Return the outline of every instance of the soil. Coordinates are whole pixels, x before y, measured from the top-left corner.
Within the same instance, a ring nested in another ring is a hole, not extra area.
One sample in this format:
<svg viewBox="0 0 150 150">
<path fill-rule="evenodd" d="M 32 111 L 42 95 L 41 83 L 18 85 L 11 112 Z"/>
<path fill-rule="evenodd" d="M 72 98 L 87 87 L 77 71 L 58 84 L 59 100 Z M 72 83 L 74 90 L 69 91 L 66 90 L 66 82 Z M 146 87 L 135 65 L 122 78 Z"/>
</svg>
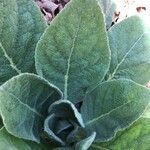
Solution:
<svg viewBox="0 0 150 150">
<path fill-rule="evenodd" d="M 140 13 L 144 13 L 150 11 L 150 1 L 146 0 L 111 0 L 114 1 L 117 7 L 114 13 L 114 15 L 112 19 L 112 24 L 114 24 L 121 21 L 122 20 L 132 15 Z M 53 19 L 65 6 L 70 0 L 34 0 L 40 9 L 44 16 L 44 17 L 48 24 L 50 24 L 50 23 Z"/>
</svg>

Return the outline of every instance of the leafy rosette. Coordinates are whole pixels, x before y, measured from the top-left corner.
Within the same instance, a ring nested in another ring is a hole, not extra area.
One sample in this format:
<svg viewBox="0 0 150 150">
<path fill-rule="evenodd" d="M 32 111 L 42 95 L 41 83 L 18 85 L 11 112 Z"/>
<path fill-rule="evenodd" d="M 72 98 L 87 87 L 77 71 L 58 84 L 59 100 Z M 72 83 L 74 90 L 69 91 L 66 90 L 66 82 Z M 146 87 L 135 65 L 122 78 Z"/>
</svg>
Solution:
<svg viewBox="0 0 150 150">
<path fill-rule="evenodd" d="M 106 149 L 118 150 L 127 149 L 141 149 L 143 150 L 150 149 L 149 139 L 150 131 L 150 111 L 149 107 L 150 103 L 150 89 L 145 87 L 150 78 L 150 35 L 149 28 L 144 19 L 138 16 L 133 16 L 117 24 L 113 27 L 106 31 L 104 16 L 100 7 L 96 0 L 72 0 L 54 20 L 46 30 L 36 46 L 35 57 L 35 63 L 37 75 L 28 73 L 20 73 L 20 70 L 26 72 L 25 68 L 32 67 L 33 61 L 31 64 L 27 61 L 22 61 L 22 58 L 10 59 L 11 54 L 7 49 L 12 45 L 13 49 L 9 49 L 12 53 L 15 49 L 14 45 L 20 40 L 25 38 L 18 36 L 13 40 L 9 39 L 11 42 L 16 41 L 15 43 L 9 45 L 4 37 L 0 45 L 1 64 L 0 69 L 4 67 L 4 74 L 0 74 L 1 83 L 0 90 L 0 128 L 0 145 L 2 149 L 15 150 L 28 150 L 26 149 L 41 150 L 53 149 L 62 150 L 85 150 L 89 149 L 93 150 Z M 8 66 L 13 71 L 8 78 L 5 75 Z M 38 41 L 28 36 L 31 40 L 25 47 L 32 45 L 32 41 Z M 22 6 L 27 1 L 17 2 Z M 12 75 L 16 75 L 16 71 L 20 74 L 12 78 Z M 77 109 L 78 102 L 82 105 Z M 17 31 L 21 34 L 16 28 L 11 31 Z M 16 9 L 13 14 L 21 9 Z M 18 54 L 22 55 L 17 51 L 14 55 Z M 20 61 L 20 65 L 14 64 Z M 23 50 L 23 54 L 28 52 Z M 3 36 L 8 35 L 9 31 Z M 18 49 L 20 50 L 20 44 Z"/>
<path fill-rule="evenodd" d="M 15 136 L 28 140 L 34 141 L 40 143 L 41 141 L 46 142 L 51 142 L 65 146 L 73 143 L 75 139 L 72 139 L 72 136 L 79 127 L 83 128 L 84 126 L 83 121 L 81 115 L 76 108 L 72 103 L 66 100 L 61 100 L 62 94 L 59 89 L 54 86 L 55 85 L 50 84 L 45 80 L 35 75 L 25 73 L 27 74 L 22 74 L 13 78 L 1 86 L 0 90 L 1 102 L 0 100 L 1 108 L 1 115 L 6 128 L 8 132 Z M 68 142 L 73 141 L 70 143 Z"/>
<path fill-rule="evenodd" d="M 81 115 L 77 110 L 74 105 L 70 102 L 66 100 L 61 100 L 52 104 L 49 109 L 49 115 L 46 119 L 44 125 L 44 130 L 51 139 L 53 139 L 58 142 L 62 145 L 64 146 L 66 145 L 73 144 L 70 142 L 75 142 L 72 136 L 78 128 L 79 127 L 84 127 L 84 126 Z"/>
</svg>

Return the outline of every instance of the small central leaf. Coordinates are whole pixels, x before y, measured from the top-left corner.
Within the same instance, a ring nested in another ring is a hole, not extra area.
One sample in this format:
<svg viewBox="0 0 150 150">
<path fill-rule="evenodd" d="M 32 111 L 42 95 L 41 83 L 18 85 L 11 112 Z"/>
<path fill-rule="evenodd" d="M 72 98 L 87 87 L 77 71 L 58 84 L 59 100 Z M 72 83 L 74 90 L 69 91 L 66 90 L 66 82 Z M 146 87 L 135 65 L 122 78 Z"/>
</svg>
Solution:
<svg viewBox="0 0 150 150">
<path fill-rule="evenodd" d="M 59 143 L 64 146 L 67 145 L 69 145 L 71 143 L 69 139 L 72 138 L 73 133 L 75 133 L 77 128 L 75 127 L 84 127 L 83 121 L 81 115 L 77 110 L 73 104 L 69 101 L 65 100 L 60 100 L 52 104 L 49 108 L 49 115 L 46 119 L 44 123 L 44 131 L 45 131 L 47 136 L 52 140 Z"/>
</svg>

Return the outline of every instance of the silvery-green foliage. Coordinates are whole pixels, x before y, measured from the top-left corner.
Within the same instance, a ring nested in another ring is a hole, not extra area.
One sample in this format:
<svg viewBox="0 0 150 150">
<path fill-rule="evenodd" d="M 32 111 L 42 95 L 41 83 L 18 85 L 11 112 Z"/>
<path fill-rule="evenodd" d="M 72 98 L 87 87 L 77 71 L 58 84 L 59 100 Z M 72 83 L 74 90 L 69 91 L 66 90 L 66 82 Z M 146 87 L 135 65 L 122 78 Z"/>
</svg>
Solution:
<svg viewBox="0 0 150 150">
<path fill-rule="evenodd" d="M 106 26 L 109 16 L 113 14 L 108 7 L 112 5 L 111 1 L 81 0 L 71 0 L 55 19 L 51 23 L 47 28 L 41 38 L 39 37 L 45 28 L 45 24 L 42 19 L 39 11 L 31 0 L 18 1 L 14 0 L 8 1 L 0 0 L 0 85 L 0 116 L 0 150 L 45 150 L 49 149 L 60 150 L 94 150 L 105 149 L 120 150 L 124 149 L 145 150 L 150 149 L 150 119 L 149 111 L 150 101 L 150 90 L 144 86 L 150 78 L 150 38 L 149 27 L 141 16 L 133 16 L 115 25 L 110 30 L 106 31 Z M 25 73 L 21 72 L 34 72 L 34 50 L 35 52 L 35 65 L 37 74 Z M 101 10 L 99 2 L 101 2 Z M 7 19 L 4 17 L 8 15 Z"/>
<path fill-rule="evenodd" d="M 113 19 L 117 5 L 117 1 L 116 3 L 115 0 L 99 0 L 99 3 L 101 7 L 105 17 L 105 21 L 106 27 L 108 30 L 110 28 L 113 22 Z"/>
<path fill-rule="evenodd" d="M 37 43 L 44 31 L 46 27 L 46 23 L 39 10 L 33 1 L 34 0 L 0 0 L 0 85 L 15 75 L 16 75 L 22 72 L 30 72 L 34 73 L 35 71 L 34 60 L 34 56 L 35 48 Z"/>
</svg>

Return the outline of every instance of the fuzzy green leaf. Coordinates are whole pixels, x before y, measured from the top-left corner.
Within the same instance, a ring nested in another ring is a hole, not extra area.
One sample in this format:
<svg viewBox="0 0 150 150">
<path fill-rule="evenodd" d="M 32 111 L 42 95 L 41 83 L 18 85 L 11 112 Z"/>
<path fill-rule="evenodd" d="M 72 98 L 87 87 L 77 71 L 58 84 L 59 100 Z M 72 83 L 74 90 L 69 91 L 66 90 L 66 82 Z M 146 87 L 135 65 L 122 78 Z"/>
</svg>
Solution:
<svg viewBox="0 0 150 150">
<path fill-rule="evenodd" d="M 0 112 L 5 126 L 9 133 L 18 137 L 38 142 L 40 141 L 40 135 L 43 127 L 44 121 L 47 115 L 48 107 L 55 101 L 61 99 L 61 94 L 59 90 L 55 87 L 43 79 L 35 75 L 31 74 L 25 73 L 12 78 L 0 87 Z"/>
<path fill-rule="evenodd" d="M 83 140 L 82 140 L 76 144 L 75 149 L 76 150 L 88 150 L 91 145 L 95 139 L 96 135 L 96 133 L 94 132 L 91 134 L 92 135 L 87 138 Z"/>
<path fill-rule="evenodd" d="M 98 143 L 94 143 L 90 149 L 91 150 L 104 150 L 108 149 L 115 150 L 146 150 L 150 149 L 150 119 L 140 118 L 142 119 L 140 119 L 134 123 L 131 127 L 120 133 L 120 135 L 118 136 L 112 141 L 108 143 L 103 144 Z M 100 149 L 103 147 L 105 147 L 104 149 Z"/>
<path fill-rule="evenodd" d="M 144 118 L 150 118 L 150 103 L 149 105 L 144 112 L 142 116 Z"/>
<path fill-rule="evenodd" d="M 150 102 L 150 90 L 132 81 L 128 80 L 112 80 L 114 81 L 105 82 L 97 86 L 94 90 L 87 94 L 85 100 L 81 109 L 81 113 L 85 124 L 87 133 L 91 133 L 91 132 L 95 131 L 97 135 L 95 140 L 103 142 L 111 140 L 117 132 L 123 129 L 128 127 L 130 125 L 141 116 L 147 106 Z"/>
<path fill-rule="evenodd" d="M 133 16 L 119 23 L 113 27 L 108 31 L 110 47 L 112 55 L 111 56 L 111 62 L 109 75 L 109 79 L 111 79 L 116 78 L 114 79 L 123 78 L 131 79 L 134 81 L 143 85 L 146 85 L 150 78 L 150 58 L 150 35 L 149 28 L 146 23 L 145 20 L 138 16 Z"/>
<path fill-rule="evenodd" d="M 0 83 L 5 81 L 11 77 L 16 73 L 17 74 L 21 72 L 35 72 L 34 57 L 35 48 L 37 43 L 44 31 L 47 26 L 42 16 L 40 11 L 35 4 L 36 3 L 32 0 L 0 0 L 0 43 L 2 44 L 4 53 L 2 53 L 0 48 L 0 60 L 1 64 L 0 65 L 0 81 L 2 77 L 2 81 Z M 7 60 L 4 63 L 3 59 Z M 6 58 L 2 58 L 5 56 Z"/>
<path fill-rule="evenodd" d="M 84 127 L 84 125 L 81 115 L 73 104 L 67 100 L 60 100 L 62 101 L 58 101 L 54 103 L 50 106 L 48 111 L 49 111 L 50 114 L 53 113 L 57 116 L 60 117 L 64 117 L 68 119 L 69 120 L 71 120 L 77 123 L 79 126 Z"/>
<path fill-rule="evenodd" d="M 5 129 L 6 128 L 2 128 L 0 131 L 0 150 L 49 150 L 50 148 L 50 146 L 41 144 L 37 144 L 33 142 L 26 141 L 15 137 L 9 134 Z"/>
<path fill-rule="evenodd" d="M 13 76 L 17 75 L 17 71 L 16 70 L 15 65 L 13 65 L 12 61 L 10 65 L 10 60 L 8 60 L 7 54 L 6 54 L 4 49 L 1 44 L 0 42 L 0 85 L 2 84 Z"/>
<path fill-rule="evenodd" d="M 49 138 L 61 144 L 62 145 L 66 145 L 67 142 L 71 142 L 70 141 L 67 141 L 68 137 L 72 132 L 77 124 L 78 124 L 78 126 L 84 127 L 83 121 L 81 115 L 72 103 L 66 100 L 59 100 L 61 101 L 54 102 L 50 107 L 48 113 L 49 111 L 49 115 L 45 121 L 44 126 L 44 130 L 47 134 Z"/>
<path fill-rule="evenodd" d="M 114 0 L 99 0 L 100 4 L 101 7 L 105 16 L 106 27 L 108 30 L 111 26 L 113 19 L 114 14 L 116 9 L 116 2 L 115 4 Z"/>
<path fill-rule="evenodd" d="M 46 134 L 46 135 L 49 139 L 62 145 L 63 146 L 65 146 L 65 142 L 59 137 L 57 135 L 55 132 L 56 129 L 55 129 L 57 125 L 59 122 L 59 118 L 58 118 L 53 114 L 51 115 L 49 115 L 46 119 L 44 123 L 44 130 Z"/>
<path fill-rule="evenodd" d="M 44 77 L 62 90 L 64 94 L 64 99 L 68 99 L 74 102 L 83 100 L 86 90 L 94 86 L 99 82 L 101 82 L 105 75 L 108 70 L 110 59 L 110 53 L 107 40 L 103 15 L 98 4 L 95 0 L 72 0 L 66 7 L 53 21 L 44 34 L 37 46 L 35 58 L 36 64 L 36 68 L 39 75 Z"/>
</svg>

